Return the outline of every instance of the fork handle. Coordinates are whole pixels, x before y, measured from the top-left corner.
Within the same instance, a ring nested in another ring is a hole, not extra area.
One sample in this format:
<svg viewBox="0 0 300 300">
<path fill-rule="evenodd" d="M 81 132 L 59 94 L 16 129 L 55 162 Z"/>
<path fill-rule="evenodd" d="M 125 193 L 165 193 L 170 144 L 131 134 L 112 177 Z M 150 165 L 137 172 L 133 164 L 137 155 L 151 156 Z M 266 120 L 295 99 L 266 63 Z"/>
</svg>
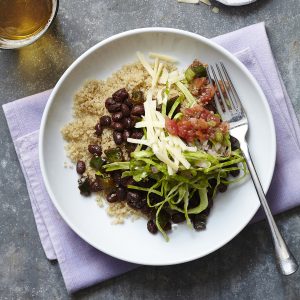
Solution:
<svg viewBox="0 0 300 300">
<path fill-rule="evenodd" d="M 298 270 L 298 264 L 293 255 L 289 250 L 276 224 L 268 204 L 261 184 L 250 155 L 247 143 L 241 143 L 241 149 L 243 152 L 247 165 L 260 201 L 266 215 L 269 226 L 271 231 L 272 237 L 276 258 L 277 263 L 280 270 L 283 275 L 288 275 L 292 274 Z"/>
</svg>

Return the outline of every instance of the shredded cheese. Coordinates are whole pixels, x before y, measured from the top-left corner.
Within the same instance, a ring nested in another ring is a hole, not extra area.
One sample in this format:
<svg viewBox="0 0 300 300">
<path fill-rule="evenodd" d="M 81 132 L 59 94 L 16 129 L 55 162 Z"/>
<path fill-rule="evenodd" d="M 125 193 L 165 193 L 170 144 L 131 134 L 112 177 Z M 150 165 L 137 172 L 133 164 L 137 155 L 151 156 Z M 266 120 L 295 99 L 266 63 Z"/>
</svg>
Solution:
<svg viewBox="0 0 300 300">
<path fill-rule="evenodd" d="M 160 75 L 163 67 L 163 63 L 159 63 L 159 66 L 158 66 L 156 74 L 154 76 L 153 81 L 153 85 L 151 86 L 155 87 L 156 86 Z"/>
<path fill-rule="evenodd" d="M 145 115 L 142 121 L 138 122 L 135 126 L 137 128 L 146 128 L 147 132 L 147 138 L 142 140 L 129 138 L 126 140 L 131 143 L 141 144 L 149 146 L 158 159 L 167 165 L 168 173 L 171 175 L 175 174 L 178 170 L 181 163 L 186 169 L 190 169 L 190 163 L 184 158 L 183 152 L 187 150 L 192 151 L 197 151 L 196 147 L 189 147 L 182 141 L 178 137 L 166 134 L 165 129 L 165 119 L 162 114 L 158 111 L 156 109 L 157 102 L 152 100 L 152 91 L 150 90 L 147 94 L 146 100 L 144 103 Z"/>
<path fill-rule="evenodd" d="M 158 104 L 162 104 L 162 93 L 163 89 L 159 89 L 157 92 L 157 102 Z"/>
<path fill-rule="evenodd" d="M 168 80 L 169 76 L 169 73 L 167 69 L 165 68 L 163 68 L 162 73 L 160 77 L 159 82 L 161 84 L 166 84 Z"/>
<path fill-rule="evenodd" d="M 152 78 L 154 75 L 154 71 L 151 67 L 149 63 L 145 60 L 144 55 L 140 52 L 138 52 L 136 53 L 141 63 Z"/>
<path fill-rule="evenodd" d="M 158 58 L 165 61 L 170 62 L 176 62 L 177 60 L 173 57 L 168 55 L 152 52 L 150 52 L 149 55 L 150 58 Z"/>
<path fill-rule="evenodd" d="M 219 13 L 219 8 L 217 7 L 213 7 L 212 10 L 213 13 Z"/>
<path fill-rule="evenodd" d="M 177 86 L 191 104 L 195 102 L 194 98 L 188 90 L 180 81 L 185 78 L 184 74 L 177 71 L 174 71 L 169 73 L 160 60 L 174 62 L 175 59 L 166 55 L 155 53 L 150 53 L 149 56 L 154 59 L 153 69 L 151 66 L 146 60 L 143 54 L 139 52 L 136 52 L 141 63 L 152 78 L 152 87 L 147 91 L 146 98 L 144 105 L 145 114 L 142 120 L 135 125 L 136 128 L 146 128 L 147 138 L 139 139 L 128 138 L 127 141 L 131 143 L 140 144 L 150 147 L 158 159 L 167 165 L 168 174 L 172 175 L 175 174 L 179 169 L 180 164 L 187 169 L 190 169 L 190 164 L 184 156 L 183 152 L 188 151 L 195 152 L 198 148 L 186 145 L 179 137 L 168 134 L 165 129 L 165 118 L 163 114 L 157 110 L 157 105 L 163 104 L 167 104 L 168 98 L 168 94 L 167 92 L 171 84 L 176 84 Z M 164 88 L 160 88 L 154 93 L 158 83 L 166 86 Z M 156 100 L 153 100 L 153 96 L 156 96 Z"/>
</svg>

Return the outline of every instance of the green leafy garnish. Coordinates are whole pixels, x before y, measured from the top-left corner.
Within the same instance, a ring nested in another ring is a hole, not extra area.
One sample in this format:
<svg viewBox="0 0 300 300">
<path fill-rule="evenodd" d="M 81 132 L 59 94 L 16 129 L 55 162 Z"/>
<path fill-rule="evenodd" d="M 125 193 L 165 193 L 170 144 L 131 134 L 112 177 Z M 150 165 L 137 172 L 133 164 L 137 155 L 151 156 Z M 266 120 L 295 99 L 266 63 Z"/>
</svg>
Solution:
<svg viewBox="0 0 300 300">
<path fill-rule="evenodd" d="M 214 196 L 219 184 L 223 183 L 227 185 L 242 179 L 247 174 L 247 169 L 240 149 L 230 152 L 230 156 L 215 156 L 201 150 L 194 152 L 183 152 L 184 156 L 192 166 L 188 169 L 180 166 L 178 172 L 173 175 L 169 175 L 167 166 L 160 161 L 154 154 L 150 148 L 145 150 L 135 151 L 131 153 L 131 158 L 129 162 L 115 162 L 104 166 L 106 171 L 123 170 L 122 177 L 131 176 L 136 182 L 140 182 L 146 179 L 154 179 L 156 183 L 149 187 L 143 187 L 136 185 L 129 185 L 128 188 L 147 192 L 147 202 L 148 206 L 156 209 L 156 225 L 167 241 L 168 237 L 163 228 L 165 226 L 160 216 L 164 209 L 169 208 L 184 214 L 188 225 L 191 225 L 190 214 L 199 214 L 207 208 L 208 204 L 208 190 L 211 189 L 210 180 L 215 179 Z M 232 180 L 228 180 L 230 171 L 238 169 L 243 171 L 243 176 Z M 189 208 L 189 201 L 196 192 L 200 203 L 194 208 Z M 160 196 L 161 201 L 153 203 L 151 200 L 153 194 Z"/>
<path fill-rule="evenodd" d="M 96 170 L 99 171 L 100 171 L 105 162 L 102 158 L 97 156 L 93 156 L 90 161 L 90 167 L 91 167 Z"/>
</svg>

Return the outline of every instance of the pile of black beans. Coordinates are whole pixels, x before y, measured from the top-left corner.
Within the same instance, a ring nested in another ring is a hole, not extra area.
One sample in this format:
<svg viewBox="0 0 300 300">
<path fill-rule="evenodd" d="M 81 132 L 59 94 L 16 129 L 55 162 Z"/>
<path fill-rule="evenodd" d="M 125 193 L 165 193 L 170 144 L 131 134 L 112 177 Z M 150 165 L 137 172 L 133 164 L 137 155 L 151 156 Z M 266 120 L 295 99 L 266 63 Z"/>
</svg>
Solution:
<svg viewBox="0 0 300 300">
<path fill-rule="evenodd" d="M 97 136 L 101 135 L 104 127 L 113 129 L 113 138 L 116 145 L 120 145 L 126 142 L 129 137 L 137 139 L 141 139 L 143 136 L 143 131 L 140 129 L 135 129 L 134 127 L 136 123 L 140 120 L 142 115 L 144 115 L 144 110 L 143 101 L 138 102 L 133 99 L 126 90 L 127 89 L 123 88 L 115 92 L 115 93 L 105 101 L 105 106 L 108 111 L 111 115 L 105 115 L 101 117 L 99 122 L 95 125 L 95 132 Z"/>
</svg>

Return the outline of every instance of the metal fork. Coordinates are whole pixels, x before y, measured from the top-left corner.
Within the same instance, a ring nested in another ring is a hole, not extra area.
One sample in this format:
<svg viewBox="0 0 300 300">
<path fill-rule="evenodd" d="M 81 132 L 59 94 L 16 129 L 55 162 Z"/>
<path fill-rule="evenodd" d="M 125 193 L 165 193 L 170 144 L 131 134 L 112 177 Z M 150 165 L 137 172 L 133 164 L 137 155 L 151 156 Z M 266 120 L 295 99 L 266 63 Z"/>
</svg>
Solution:
<svg viewBox="0 0 300 300">
<path fill-rule="evenodd" d="M 248 131 L 248 118 L 238 95 L 230 77 L 223 63 L 221 62 L 214 66 L 207 67 L 207 72 L 210 83 L 212 84 L 214 80 L 219 95 L 215 94 L 214 98 L 217 110 L 222 118 L 222 120 L 228 122 L 230 127 L 230 135 L 238 140 L 245 159 L 257 193 L 267 218 L 268 223 L 271 231 L 277 262 L 280 270 L 283 275 L 289 275 L 294 273 L 298 268 L 297 262 L 292 254 L 289 250 L 283 238 L 278 229 L 269 207 L 261 184 L 250 155 L 246 139 L 246 135 Z"/>
</svg>

